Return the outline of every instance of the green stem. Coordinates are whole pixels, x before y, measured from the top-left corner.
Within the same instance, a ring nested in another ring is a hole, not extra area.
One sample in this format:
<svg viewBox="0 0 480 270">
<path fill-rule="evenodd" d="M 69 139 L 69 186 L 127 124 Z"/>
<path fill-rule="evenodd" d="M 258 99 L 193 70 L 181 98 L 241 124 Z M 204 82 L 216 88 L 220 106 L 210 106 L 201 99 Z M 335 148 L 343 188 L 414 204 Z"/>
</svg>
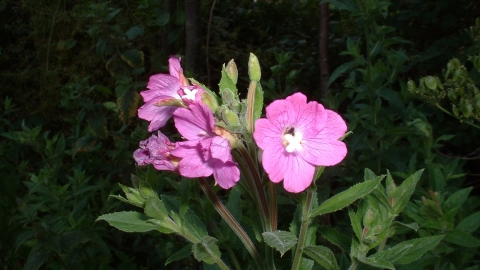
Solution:
<svg viewBox="0 0 480 270">
<path fill-rule="evenodd" d="M 445 109 L 437 103 L 436 102 L 435 106 L 442 111 L 447 114 L 458 119 L 459 120 L 461 121 L 459 122 L 465 123 L 469 125 L 478 129 L 480 129 L 480 126 L 477 125 L 467 121 L 462 121 L 464 120 L 459 119 L 456 117 L 451 113 Z"/>
<path fill-rule="evenodd" d="M 254 260 L 258 269 L 264 269 L 263 262 L 261 257 L 253 243 L 249 237 L 240 225 L 224 205 L 217 196 L 208 183 L 204 178 L 199 178 L 199 182 L 202 189 L 209 199 L 216 210 L 224 220 L 240 239 L 247 249 L 250 254 Z"/>
<path fill-rule="evenodd" d="M 308 228 L 311 222 L 310 213 L 311 208 L 313 200 L 313 189 L 307 189 L 306 194 L 306 199 L 301 201 L 301 204 L 303 204 L 302 211 L 302 223 L 298 240 L 297 246 L 295 251 L 294 260 L 292 266 L 292 270 L 296 270 L 300 269 L 300 265 L 302 254 L 302 250 L 305 244 L 307 235 Z"/>
<path fill-rule="evenodd" d="M 212 229 L 212 230 L 218 239 L 218 241 L 223 243 L 222 247 L 226 249 L 234 266 L 236 270 L 241 270 L 242 268 L 239 263 L 237 258 L 230 245 L 227 243 L 226 238 L 222 233 L 215 223 L 212 220 L 211 222 L 210 220 L 209 225 Z"/>
<path fill-rule="evenodd" d="M 269 181 L 268 185 L 269 193 L 269 204 L 270 222 L 272 231 L 275 231 L 277 228 L 278 216 L 277 201 L 275 185 L 273 182 Z"/>
<path fill-rule="evenodd" d="M 354 258 L 352 260 L 352 264 L 350 266 L 348 270 L 354 270 L 356 269 L 358 265 L 358 261 Z"/>
</svg>

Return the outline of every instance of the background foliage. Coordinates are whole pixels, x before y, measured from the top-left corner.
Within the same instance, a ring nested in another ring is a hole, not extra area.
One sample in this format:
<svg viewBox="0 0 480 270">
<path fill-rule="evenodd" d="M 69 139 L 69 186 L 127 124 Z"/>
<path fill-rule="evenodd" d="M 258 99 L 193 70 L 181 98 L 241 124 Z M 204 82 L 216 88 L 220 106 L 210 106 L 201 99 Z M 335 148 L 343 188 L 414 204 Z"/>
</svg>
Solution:
<svg viewBox="0 0 480 270">
<path fill-rule="evenodd" d="M 147 135 L 146 123 L 137 119 L 136 110 L 141 103 L 139 91 L 144 90 L 149 75 L 166 71 L 168 57 L 172 54 L 185 55 L 185 11 L 183 1 L 136 0 L 116 1 L 39 1 L 35 0 L 9 1 L 0 1 L 0 83 L 1 87 L 0 160 L 0 253 L 4 255 L 0 262 L 6 269 L 133 268 L 155 269 L 184 246 L 183 239 L 173 236 L 145 235 L 127 235 L 94 220 L 100 215 L 128 207 L 113 200 L 108 196 L 120 193 L 119 183 L 130 186 L 130 175 L 136 171 L 131 153 Z M 478 239 L 479 214 L 478 179 L 480 165 L 477 139 L 480 131 L 447 114 L 406 89 L 409 78 L 420 87 L 420 79 L 426 76 L 439 77 L 446 86 L 479 85 L 479 76 L 474 57 L 480 55 L 480 50 L 475 19 L 480 16 L 480 6 L 474 1 L 377 1 L 331 0 L 329 55 L 332 72 L 330 92 L 324 103 L 344 116 L 353 134 L 347 139 L 349 154 L 343 165 L 326 170 L 319 191 L 321 201 L 361 180 L 366 167 L 381 175 L 388 169 L 395 177 L 404 177 L 425 168 L 416 190 L 402 217 L 406 221 L 414 221 L 423 225 L 418 231 L 403 231 L 395 236 L 401 240 L 448 233 L 446 238 L 415 269 L 436 265 L 440 269 L 465 269 L 480 264 L 476 241 L 465 242 L 465 237 Z M 202 33 L 202 72 L 190 75 L 216 89 L 222 64 L 235 58 L 240 74 L 246 74 L 248 54 L 252 52 L 259 56 L 262 67 L 266 102 L 302 90 L 311 100 L 319 97 L 319 63 L 318 59 L 319 1 L 238 1 L 201 1 Z M 348 214 L 341 212 L 322 217 L 320 222 L 350 236 Z M 157 189 L 174 197 L 180 189 L 172 175 L 159 175 Z M 444 73 L 454 56 L 465 69 L 461 82 Z M 171 264 L 188 269 L 201 268 L 192 256 Z M 238 82 L 240 93 L 246 93 L 248 80 Z M 347 258 L 348 251 L 335 247 L 336 255 Z M 471 90 L 473 108 L 478 113 L 475 90 Z M 450 111 L 451 102 L 444 99 L 442 104 Z"/>
</svg>

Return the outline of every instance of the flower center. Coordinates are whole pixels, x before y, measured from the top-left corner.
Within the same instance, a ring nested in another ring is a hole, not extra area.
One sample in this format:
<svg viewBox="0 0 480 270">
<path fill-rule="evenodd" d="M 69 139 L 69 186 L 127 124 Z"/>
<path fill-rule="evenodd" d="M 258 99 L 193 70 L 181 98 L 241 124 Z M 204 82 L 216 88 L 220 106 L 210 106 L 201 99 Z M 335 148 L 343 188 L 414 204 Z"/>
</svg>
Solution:
<svg viewBox="0 0 480 270">
<path fill-rule="evenodd" d="M 194 101 L 195 99 L 195 94 L 199 91 L 196 89 L 191 90 L 187 87 L 182 87 L 183 92 L 184 90 L 184 95 L 181 97 L 187 99 Z"/>
<path fill-rule="evenodd" d="M 286 151 L 290 153 L 296 150 L 300 152 L 303 148 L 302 145 L 305 141 L 301 140 L 303 139 L 303 134 L 299 131 L 295 131 L 294 127 L 290 127 L 288 128 L 287 128 L 282 137 L 283 137 L 283 145 L 286 146 Z"/>
</svg>

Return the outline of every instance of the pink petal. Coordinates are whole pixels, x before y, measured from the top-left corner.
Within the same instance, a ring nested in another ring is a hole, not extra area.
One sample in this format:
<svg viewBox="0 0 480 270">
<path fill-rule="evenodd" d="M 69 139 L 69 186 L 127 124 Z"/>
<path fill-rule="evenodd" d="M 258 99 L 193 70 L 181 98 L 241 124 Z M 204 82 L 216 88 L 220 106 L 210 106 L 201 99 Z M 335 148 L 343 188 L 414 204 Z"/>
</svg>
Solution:
<svg viewBox="0 0 480 270">
<path fill-rule="evenodd" d="M 337 140 L 346 133 L 347 127 L 342 118 L 335 112 L 327 110 L 328 118 L 325 127 L 313 138 L 308 138 L 303 146 L 303 150 L 299 153 L 303 159 L 317 166 L 332 166 L 337 164 L 343 160 L 348 152 L 345 143 Z"/>
<path fill-rule="evenodd" d="M 150 121 L 148 129 L 151 132 L 163 127 L 173 114 L 177 107 L 169 106 L 162 106 L 160 107 L 153 105 L 159 101 L 158 99 L 153 99 L 146 103 L 138 109 L 138 117 L 145 120 Z"/>
<path fill-rule="evenodd" d="M 169 70 L 170 74 L 178 79 L 180 79 L 179 74 L 183 74 L 183 70 L 181 67 L 180 63 L 181 59 L 174 56 L 171 56 L 169 59 Z"/>
<path fill-rule="evenodd" d="M 182 136 L 189 140 L 193 140 L 202 139 L 206 137 L 211 137 L 215 136 L 213 129 L 215 120 L 211 111 L 205 104 L 201 103 L 193 103 L 189 105 L 189 109 L 179 108 L 174 112 L 174 116 L 175 126 Z"/>
<path fill-rule="evenodd" d="M 288 169 L 287 164 L 288 166 L 288 160 L 294 154 L 286 152 L 282 144 L 272 143 L 265 148 L 262 155 L 262 164 L 269 177 L 271 181 L 277 183 L 281 181 L 284 177 Z"/>
<path fill-rule="evenodd" d="M 219 136 L 215 136 L 211 141 L 210 149 L 212 158 L 214 158 L 220 160 L 224 163 L 228 161 L 232 161 L 231 151 L 230 144 L 228 140 Z"/>
<path fill-rule="evenodd" d="M 225 189 L 229 189 L 229 188 L 233 187 L 240 178 L 240 172 L 236 164 L 236 163 L 230 161 L 225 163 L 219 161 L 214 164 L 213 163 L 214 169 L 213 173 L 214 175 L 215 180 L 219 185 L 219 186 Z"/>
<path fill-rule="evenodd" d="M 288 164 L 289 170 L 287 170 L 283 181 L 284 188 L 288 191 L 294 193 L 298 193 L 303 191 L 311 185 L 314 175 L 315 167 L 310 164 L 299 158 L 288 158 Z"/>
<path fill-rule="evenodd" d="M 209 176 L 213 173 L 213 169 L 207 164 L 203 158 L 201 147 L 198 141 L 189 141 L 187 142 L 177 143 L 177 147 L 172 151 L 172 155 L 182 158 L 178 165 L 178 169 L 181 175 L 187 177 L 191 178 L 200 177 L 205 177 Z"/>
<path fill-rule="evenodd" d="M 261 149 L 265 149 L 268 144 L 272 142 L 276 142 L 281 144 L 282 142 L 281 133 L 282 135 L 283 130 L 274 125 L 268 119 L 262 118 L 255 121 L 255 130 L 253 136 L 257 144 Z"/>
<path fill-rule="evenodd" d="M 179 99 L 181 98 L 177 92 L 181 87 L 180 81 L 176 78 L 170 75 L 166 74 L 157 74 L 151 76 L 147 85 L 147 88 L 150 90 L 143 91 L 140 93 L 144 99 L 144 102 L 147 102 L 154 98 L 158 96 L 164 96 L 171 97 Z"/>
</svg>

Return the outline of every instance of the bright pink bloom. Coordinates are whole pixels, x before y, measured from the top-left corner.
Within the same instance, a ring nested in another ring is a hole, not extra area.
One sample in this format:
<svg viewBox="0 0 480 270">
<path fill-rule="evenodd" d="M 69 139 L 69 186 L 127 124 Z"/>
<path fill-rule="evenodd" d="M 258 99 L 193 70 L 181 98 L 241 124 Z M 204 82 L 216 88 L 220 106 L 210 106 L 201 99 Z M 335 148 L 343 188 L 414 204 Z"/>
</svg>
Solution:
<svg viewBox="0 0 480 270">
<path fill-rule="evenodd" d="M 266 117 L 256 121 L 255 125 L 254 138 L 259 147 L 263 150 L 262 161 L 263 166 L 271 181 L 277 183 L 283 180 L 285 189 L 290 192 L 296 193 L 304 191 L 312 182 L 316 166 L 330 166 L 335 165 L 342 161 L 347 153 L 346 145 L 339 140 L 345 133 L 347 129 L 345 121 L 336 113 L 326 109 L 320 104 L 314 101 L 307 103 L 306 96 L 300 93 L 296 93 L 283 100 L 276 100 L 266 107 Z"/>
<path fill-rule="evenodd" d="M 147 85 L 148 90 L 140 92 L 144 100 L 145 104 L 138 109 L 138 117 L 151 122 L 148 129 L 151 132 L 163 127 L 179 106 L 157 105 L 171 101 L 178 101 L 179 104 L 192 102 L 200 100 L 200 94 L 204 91 L 196 85 L 190 87 L 186 78 L 184 77 L 179 58 L 171 57 L 169 60 L 169 68 L 170 74 L 157 74 L 151 76 Z"/>
<path fill-rule="evenodd" d="M 193 103 L 189 105 L 189 109 L 179 108 L 174 112 L 174 117 L 175 125 L 182 136 L 189 140 L 184 142 L 178 142 L 175 149 L 172 151 L 172 155 L 182 158 L 178 165 L 178 169 L 181 175 L 189 178 L 206 177 L 213 175 L 220 187 L 227 189 L 235 185 L 241 176 L 236 162 L 233 161 L 230 150 L 230 144 L 228 140 L 215 134 L 214 131 L 215 120 L 211 111 L 204 103 Z"/>
<path fill-rule="evenodd" d="M 165 135 L 158 131 L 158 136 L 153 135 L 146 140 L 140 142 L 140 148 L 134 151 L 133 155 L 136 162 L 139 166 L 145 166 L 149 164 L 153 165 L 155 169 L 160 170 L 169 170 L 173 171 L 177 169 L 173 162 L 171 161 L 177 159 L 171 156 L 171 152 L 175 145 L 169 141 L 169 140 Z"/>
</svg>

